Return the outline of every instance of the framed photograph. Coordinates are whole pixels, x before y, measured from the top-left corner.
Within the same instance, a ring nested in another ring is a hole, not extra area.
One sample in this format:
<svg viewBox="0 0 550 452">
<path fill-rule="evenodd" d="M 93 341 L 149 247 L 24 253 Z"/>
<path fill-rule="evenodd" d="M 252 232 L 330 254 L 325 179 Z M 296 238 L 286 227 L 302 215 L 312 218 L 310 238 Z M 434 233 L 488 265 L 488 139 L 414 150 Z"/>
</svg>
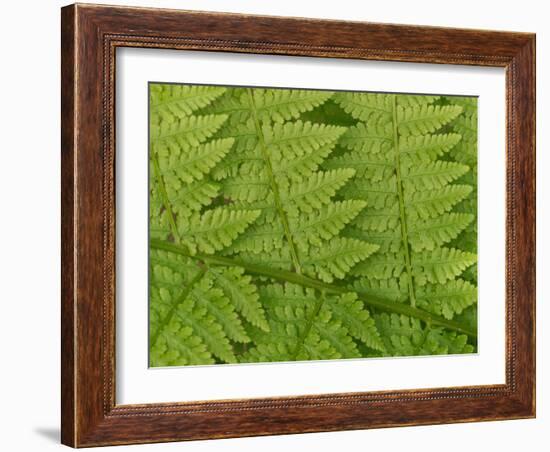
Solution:
<svg viewBox="0 0 550 452">
<path fill-rule="evenodd" d="M 534 34 L 75 4 L 62 9 L 62 443 L 78 447 L 535 417 L 535 38 Z"/>
</svg>

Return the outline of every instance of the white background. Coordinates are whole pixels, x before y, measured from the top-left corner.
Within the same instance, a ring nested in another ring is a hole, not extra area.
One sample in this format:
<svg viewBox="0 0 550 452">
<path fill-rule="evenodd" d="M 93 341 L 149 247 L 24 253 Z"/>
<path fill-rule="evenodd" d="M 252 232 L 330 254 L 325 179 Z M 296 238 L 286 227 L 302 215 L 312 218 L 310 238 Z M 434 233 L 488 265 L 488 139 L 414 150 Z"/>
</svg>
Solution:
<svg viewBox="0 0 550 452">
<path fill-rule="evenodd" d="M 1 230 L 2 320 L 0 330 L 2 349 L 2 370 L 0 386 L 1 449 L 11 451 L 37 451 L 58 450 L 59 398 L 59 276 L 59 9 L 63 1 L 29 1 L 23 2 L 6 2 L 2 9 L 2 51 L 0 129 L 2 133 L 2 176 L 0 182 L 3 215 Z M 366 450 L 461 451 L 488 448 L 504 452 L 522 450 L 545 451 L 549 446 L 541 442 L 550 429 L 548 374 L 550 335 L 541 327 L 548 322 L 549 308 L 544 302 L 549 288 L 543 255 L 550 252 L 550 241 L 540 232 L 538 243 L 538 419 L 530 420 L 286 436 L 143 446 L 119 447 L 113 450 L 247 451 L 314 450 L 362 451 Z M 550 102 L 550 33 L 547 29 L 548 17 L 544 2 L 535 0 L 486 2 L 463 0 L 445 8 L 440 1 L 359 2 L 354 0 L 264 2 L 259 0 L 129 1 L 118 0 L 118 4 L 151 5 L 179 8 L 391 22 L 537 32 L 538 98 L 538 161 L 539 175 L 548 169 L 550 157 L 543 150 L 550 146 L 550 132 L 542 126 L 549 123 L 548 106 Z M 544 231 L 550 229 L 550 214 L 543 204 L 550 198 L 550 180 L 539 176 L 537 230 Z"/>
<path fill-rule="evenodd" d="M 503 69 L 460 66 L 355 61 L 259 55 L 244 55 L 128 48 L 117 50 L 116 148 L 117 200 L 117 403 L 147 403 L 387 390 L 434 387 L 500 384 L 505 382 L 504 339 L 505 293 L 504 289 L 505 217 L 505 78 Z M 322 362 L 276 363 L 180 367 L 148 369 L 148 263 L 148 137 L 148 89 L 147 82 L 151 80 L 306 88 L 387 91 L 419 93 L 478 95 L 479 126 L 479 274 L 479 353 L 456 356 L 414 357 L 399 359 L 337 360 Z"/>
</svg>

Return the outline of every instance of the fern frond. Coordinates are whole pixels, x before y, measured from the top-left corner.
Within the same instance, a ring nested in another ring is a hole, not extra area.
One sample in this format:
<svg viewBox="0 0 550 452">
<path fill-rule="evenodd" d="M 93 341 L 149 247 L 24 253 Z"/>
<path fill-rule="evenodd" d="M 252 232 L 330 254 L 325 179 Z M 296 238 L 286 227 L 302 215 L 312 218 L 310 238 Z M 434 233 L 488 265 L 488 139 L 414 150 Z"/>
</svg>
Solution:
<svg viewBox="0 0 550 452">
<path fill-rule="evenodd" d="M 391 104 L 391 98 L 384 94 L 368 93 L 339 93 L 334 96 L 334 99 L 344 110 L 355 118 L 362 121 L 382 122 L 386 122 L 390 120 Z"/>
<path fill-rule="evenodd" d="M 397 279 L 380 279 L 358 278 L 353 285 L 353 289 L 359 294 L 367 296 L 372 296 L 401 303 L 406 301 L 408 295 L 407 280 L 402 281 Z"/>
<path fill-rule="evenodd" d="M 304 289 L 297 285 L 288 283 L 283 286 L 279 285 L 268 285 L 260 288 L 260 298 L 270 321 L 270 334 L 258 332 L 251 333 L 256 345 L 248 351 L 242 359 L 243 362 L 262 362 L 347 358 L 360 356 L 354 338 L 377 350 L 383 350 L 383 344 L 379 336 L 373 319 L 353 294 L 345 294 L 339 297 L 315 294 L 314 289 Z"/>
<path fill-rule="evenodd" d="M 166 155 L 177 154 L 189 147 L 198 146 L 213 135 L 223 124 L 227 119 L 227 115 L 209 115 L 207 116 L 191 116 L 180 119 L 173 122 L 163 122 L 157 127 L 151 126 L 150 131 L 151 144 L 155 152 L 161 155 Z"/>
<path fill-rule="evenodd" d="M 414 251 L 433 250 L 438 247 L 447 243 L 456 238 L 468 225 L 472 223 L 474 216 L 470 214 L 450 213 L 450 214 L 430 219 L 418 221 L 412 225 L 409 230 L 409 243 Z"/>
<path fill-rule="evenodd" d="M 191 147 L 181 151 L 181 153 L 171 152 L 167 155 L 162 152 L 158 153 L 159 166 L 167 186 L 177 191 L 181 188 L 182 182 L 188 184 L 203 179 L 208 172 L 229 152 L 233 143 L 232 139 L 222 139 L 212 141 L 197 147 Z"/>
<path fill-rule="evenodd" d="M 204 177 L 203 179 L 189 184 L 181 185 L 177 182 L 170 186 L 166 187 L 168 197 L 171 201 L 173 212 L 181 217 L 189 217 L 192 213 L 200 211 L 204 207 L 211 203 L 213 199 L 217 197 L 219 192 L 219 185 Z"/>
<path fill-rule="evenodd" d="M 391 356 L 404 356 L 427 355 L 449 354 L 472 353 L 473 347 L 467 343 L 467 337 L 464 335 L 458 335 L 453 332 L 447 332 L 439 328 L 433 328 L 423 327 L 420 321 L 404 316 L 400 316 L 396 314 L 380 314 L 375 317 L 377 327 L 384 341 L 386 352 Z"/>
<path fill-rule="evenodd" d="M 346 228 L 343 233 L 348 237 L 349 237 L 361 240 L 378 245 L 378 251 L 382 253 L 390 252 L 394 253 L 400 250 L 402 246 L 402 237 L 398 230 L 391 230 L 375 231 L 362 229 L 355 224 Z"/>
<path fill-rule="evenodd" d="M 341 127 L 328 126 L 298 121 L 292 123 L 276 124 L 272 127 L 264 127 L 265 144 L 269 147 L 274 174 L 279 177 L 283 176 L 299 178 L 311 174 L 327 156 L 332 150 L 336 142 L 345 129 Z"/>
<path fill-rule="evenodd" d="M 256 88 L 224 88 L 151 84 L 150 95 L 150 357 L 152 366 L 355 358 L 359 357 L 465 353 L 475 350 L 476 284 L 477 146 L 477 104 L 475 100 L 449 97 Z"/>
<path fill-rule="evenodd" d="M 282 191 L 281 196 L 283 201 L 289 202 L 298 209 L 303 212 L 310 213 L 317 209 L 319 209 L 326 205 L 336 193 L 356 172 L 352 169 L 340 169 L 330 171 L 313 173 L 311 177 Z"/>
<path fill-rule="evenodd" d="M 254 91 L 254 96 L 257 104 L 260 120 L 264 120 L 268 118 L 276 122 L 281 123 L 290 119 L 297 119 L 301 113 L 312 110 L 313 108 L 322 104 L 332 97 L 333 93 L 326 91 L 306 90 L 290 89 L 292 90 L 272 89 L 258 89 Z"/>
<path fill-rule="evenodd" d="M 400 253 L 393 253 L 375 254 L 369 258 L 355 266 L 352 271 L 352 275 L 363 276 L 373 279 L 380 279 L 384 280 L 392 278 L 400 279 L 406 267 L 405 259 L 403 253 L 399 252 Z"/>
<path fill-rule="evenodd" d="M 448 104 L 436 97 L 359 94 L 341 93 L 334 99 L 360 121 L 341 138 L 342 145 L 350 150 L 327 160 L 323 168 L 344 168 L 347 160 L 357 172 L 339 193 L 342 199 L 366 199 L 367 207 L 347 225 L 343 232 L 346 236 L 379 245 L 378 252 L 358 263 L 351 269 L 351 273 L 362 278 L 363 285 L 377 290 L 381 287 L 406 288 L 406 292 L 394 290 L 395 299 L 403 301 L 403 294 L 414 307 L 417 301 L 416 288 L 429 283 L 452 281 L 477 260 L 475 254 L 442 247 L 456 239 L 474 219 L 471 215 L 451 212 L 474 191 L 463 179 L 471 168 L 465 164 L 439 158 L 448 156 L 461 140 L 460 133 L 442 133 L 444 125 L 457 123 L 463 107 Z"/>
<path fill-rule="evenodd" d="M 467 308 L 475 304 L 477 300 L 477 288 L 472 284 L 461 279 L 457 279 L 448 282 L 442 285 L 438 284 L 428 284 L 418 288 L 417 292 L 418 300 L 418 306 L 436 314 L 441 315 L 448 319 L 452 319 L 455 315 L 460 314 Z"/>
<path fill-rule="evenodd" d="M 337 235 L 349 222 L 355 218 L 358 214 L 366 205 L 365 201 L 353 200 L 348 200 L 339 202 L 337 201 L 324 206 L 320 209 L 308 215 L 304 215 L 297 218 L 292 218 L 291 223 L 291 227 L 295 234 L 298 243 L 301 244 L 304 250 L 308 249 L 308 244 L 322 246 L 323 241 L 328 241 Z"/>
<path fill-rule="evenodd" d="M 230 299 L 225 296 L 223 290 L 217 286 L 213 280 L 212 275 L 206 273 L 206 277 L 199 282 L 191 293 L 197 306 L 202 308 L 221 326 L 223 331 L 228 338 L 237 342 L 249 342 L 249 339 Z M 226 361 L 230 363 L 233 358 L 232 354 L 221 355 L 213 349 L 214 354 Z"/>
<path fill-rule="evenodd" d="M 377 250 L 378 246 L 373 244 L 350 238 L 335 238 L 322 247 L 311 247 L 307 256 L 302 259 L 305 269 L 310 269 L 310 272 L 317 275 L 322 280 L 328 282 L 332 282 L 335 278 L 342 279 L 353 266 L 359 262 L 365 259 Z"/>
<path fill-rule="evenodd" d="M 339 195 L 346 199 L 364 199 L 369 207 L 385 214 L 392 214 L 399 211 L 399 205 L 397 193 L 395 173 L 391 175 L 385 179 L 380 181 L 375 184 L 365 183 L 358 178 L 354 178 L 348 182 L 344 188 L 339 191 Z"/>
<path fill-rule="evenodd" d="M 466 185 L 448 185 L 438 189 L 427 191 L 416 191 L 405 195 L 408 208 L 408 214 L 413 220 L 418 219 L 426 219 L 433 218 L 450 211 L 452 207 L 471 193 L 473 187 Z"/>
<path fill-rule="evenodd" d="M 418 107 L 434 103 L 435 101 L 439 99 L 439 96 L 421 95 L 408 95 L 404 94 L 397 97 L 397 105 L 405 107 Z"/>
<path fill-rule="evenodd" d="M 217 284 L 223 291 L 228 299 L 231 299 L 236 309 L 248 322 L 264 331 L 269 331 L 269 327 L 266 320 L 264 311 L 259 301 L 259 297 L 257 287 L 253 284 L 250 276 L 244 274 L 244 269 L 237 267 L 231 267 L 222 269 L 214 268 L 210 269 L 210 272 L 213 276 Z"/>
<path fill-rule="evenodd" d="M 341 324 L 346 326 L 350 335 L 364 343 L 369 348 L 383 352 L 385 348 L 376 327 L 374 320 L 366 309 L 361 301 L 357 300 L 357 296 L 352 293 L 347 293 L 338 298 L 333 299 L 329 304 L 329 308 L 332 313 L 332 318 L 340 321 Z"/>
<path fill-rule="evenodd" d="M 204 272 L 187 259 L 164 252 L 156 252 L 151 258 L 151 317 L 150 321 L 151 353 L 151 365 L 155 367 L 160 366 L 213 363 L 215 356 L 228 362 L 235 362 L 235 357 L 227 335 L 208 307 L 216 312 L 221 311 L 229 316 L 224 322 L 244 335 L 235 335 L 242 339 L 247 335 L 235 325 L 235 317 L 224 301 L 219 290 L 212 290 L 211 284 Z M 214 308 L 216 303 L 221 304 L 219 308 Z"/>
<path fill-rule="evenodd" d="M 226 88 L 209 86 L 183 85 L 150 84 L 150 113 L 153 124 L 164 121 L 172 121 L 176 118 L 181 119 L 208 105 L 226 91 Z"/>
<path fill-rule="evenodd" d="M 180 223 L 179 228 L 183 243 L 187 245 L 192 252 L 200 251 L 211 254 L 224 248 L 230 245 L 233 240 L 247 228 L 261 213 L 256 210 L 232 210 L 225 208 L 216 208 L 207 211 L 200 215 L 195 213 L 190 219 Z"/>
<path fill-rule="evenodd" d="M 348 129 L 341 141 L 341 144 L 348 149 L 371 155 L 384 154 L 392 148 L 392 131 L 388 123 L 384 124 L 377 123 L 371 124 L 360 123 L 355 126 Z"/>
<path fill-rule="evenodd" d="M 358 176 L 369 180 L 375 183 L 384 180 L 392 175 L 394 168 L 392 162 L 385 153 L 378 153 L 374 155 L 370 155 L 366 153 L 358 151 L 353 151 L 330 159 L 325 162 L 323 166 L 327 169 L 349 168 L 353 168 Z"/>
<path fill-rule="evenodd" d="M 447 102 L 458 102 L 464 109 L 463 113 L 450 124 L 451 128 L 462 135 L 462 140 L 452 151 L 449 155 L 453 160 L 467 164 L 471 169 L 457 182 L 471 184 L 475 188 L 466 198 L 455 206 L 453 210 L 457 212 L 465 213 L 477 216 L 477 152 L 478 148 L 477 143 L 477 98 L 447 98 Z M 473 222 L 449 245 L 470 252 L 477 252 L 477 223 Z M 466 270 L 462 276 L 473 283 L 477 283 L 477 266 L 475 265 Z"/>
<path fill-rule="evenodd" d="M 397 120 L 399 123 L 399 132 L 403 135 L 413 135 L 417 136 L 435 132 L 443 126 L 451 121 L 459 115 L 463 107 L 452 105 L 444 106 L 424 105 L 419 106 L 407 107 L 397 107 Z"/>
<path fill-rule="evenodd" d="M 406 190 L 415 191 L 427 190 L 440 188 L 445 186 L 457 179 L 468 171 L 469 167 L 455 162 L 436 161 L 431 163 L 427 163 L 409 167 L 405 167 L 402 176 L 403 184 Z"/>
<path fill-rule="evenodd" d="M 454 149 L 461 140 L 461 135 L 456 134 L 435 134 L 431 135 L 405 136 L 399 138 L 399 149 L 401 158 L 405 162 L 412 164 L 420 162 L 430 162 Z"/>
<path fill-rule="evenodd" d="M 425 251 L 414 256 L 412 260 L 412 271 L 417 284 L 422 285 L 427 282 L 443 284 L 457 276 L 464 270 L 476 262 L 477 255 L 456 249 L 440 248 L 430 252 Z"/>
</svg>

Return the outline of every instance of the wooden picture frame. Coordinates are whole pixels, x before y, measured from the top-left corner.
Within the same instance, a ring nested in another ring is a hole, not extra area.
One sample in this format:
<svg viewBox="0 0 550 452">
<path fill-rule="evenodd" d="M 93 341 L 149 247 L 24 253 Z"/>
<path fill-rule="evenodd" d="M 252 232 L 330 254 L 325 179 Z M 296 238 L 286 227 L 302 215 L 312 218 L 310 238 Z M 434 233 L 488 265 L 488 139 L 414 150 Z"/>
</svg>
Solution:
<svg viewBox="0 0 550 452">
<path fill-rule="evenodd" d="M 75 4 L 62 8 L 62 380 L 62 443 L 75 447 L 157 442 L 477 421 L 528 418 L 535 417 L 535 34 L 275 17 Z M 115 400 L 115 95 L 115 50 L 120 47 L 135 47 L 302 56 L 501 67 L 506 68 L 506 384 L 499 385 L 335 394 L 201 402 L 180 402 L 140 405 L 116 405 Z"/>
</svg>

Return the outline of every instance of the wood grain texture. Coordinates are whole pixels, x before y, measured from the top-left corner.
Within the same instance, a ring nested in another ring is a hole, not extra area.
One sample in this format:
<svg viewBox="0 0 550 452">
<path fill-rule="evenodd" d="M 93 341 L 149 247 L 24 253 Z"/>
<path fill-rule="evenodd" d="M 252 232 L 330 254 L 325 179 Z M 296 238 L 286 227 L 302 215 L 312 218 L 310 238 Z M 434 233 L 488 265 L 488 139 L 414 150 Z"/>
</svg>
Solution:
<svg viewBox="0 0 550 452">
<path fill-rule="evenodd" d="M 63 416 L 61 439 L 64 444 L 74 444 L 75 400 L 77 389 L 74 384 L 75 370 L 74 354 L 75 334 L 75 325 L 74 318 L 76 311 L 74 304 L 76 297 L 74 293 L 74 252 L 75 248 L 74 231 L 74 171 L 73 166 L 75 145 L 74 141 L 75 135 L 75 66 L 74 51 L 75 47 L 74 12 L 73 8 L 62 9 L 61 50 L 62 91 L 61 106 L 62 115 L 61 146 L 61 248 L 62 265 L 61 278 L 61 300 L 62 304 L 61 317 L 61 388 L 62 392 L 61 409 Z"/>
<path fill-rule="evenodd" d="M 534 417 L 535 408 L 535 36 L 531 34 L 365 23 L 88 5 L 77 4 L 62 9 L 62 443 L 76 447 L 367 428 Z M 506 384 L 502 385 L 221 401 L 120 406 L 115 404 L 115 208 L 114 73 L 117 47 L 141 47 L 307 56 L 506 67 L 507 128 L 506 307 Z"/>
</svg>

